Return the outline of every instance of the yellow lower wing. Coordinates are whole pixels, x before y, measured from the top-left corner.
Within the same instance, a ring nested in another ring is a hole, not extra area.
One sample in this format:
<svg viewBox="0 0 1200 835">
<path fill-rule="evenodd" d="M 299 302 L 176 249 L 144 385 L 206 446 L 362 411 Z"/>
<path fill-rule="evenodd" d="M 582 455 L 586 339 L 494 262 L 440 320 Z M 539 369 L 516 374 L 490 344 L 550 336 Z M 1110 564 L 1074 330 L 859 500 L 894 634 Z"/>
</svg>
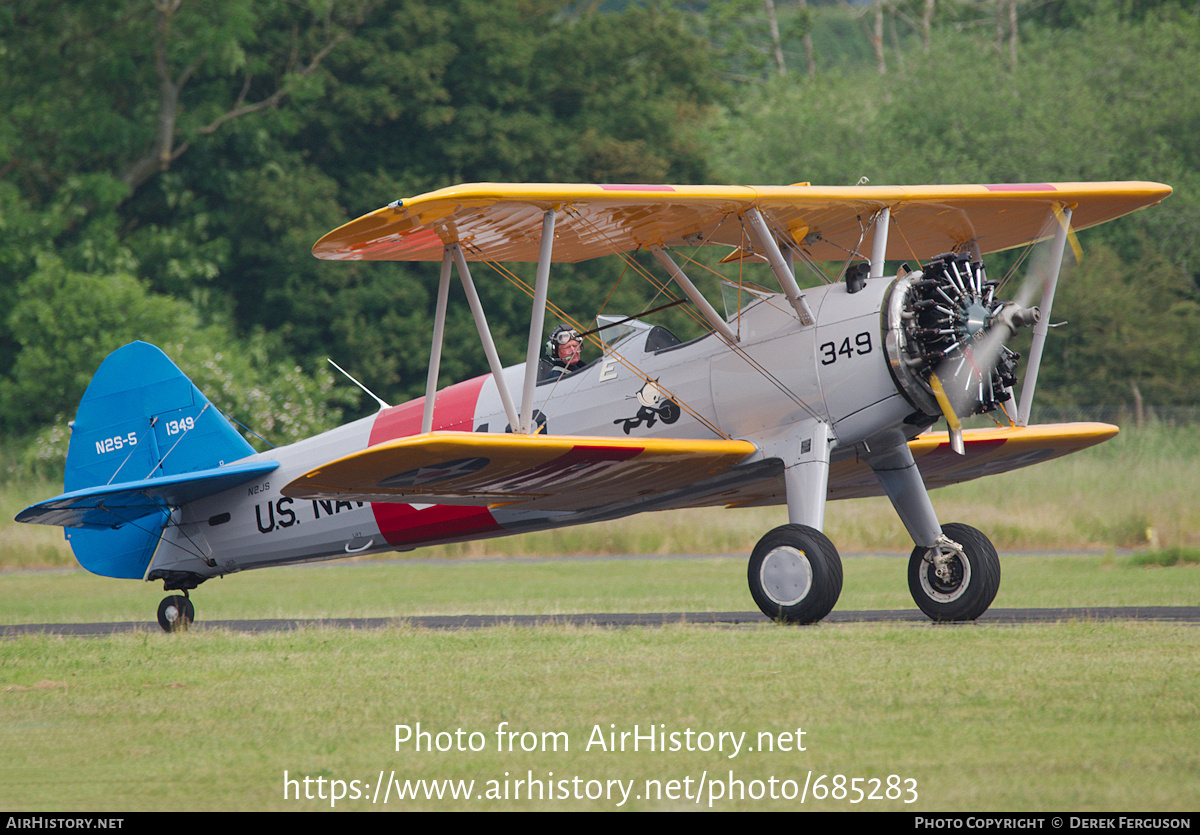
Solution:
<svg viewBox="0 0 1200 835">
<path fill-rule="evenodd" d="M 715 485 L 706 491 L 700 483 L 734 469 L 756 450 L 752 442 L 732 440 L 629 439 L 435 432 L 391 441 L 330 462 L 287 484 L 282 493 L 295 498 L 470 505 L 520 504 L 523 509 L 580 510 L 627 502 L 695 486 L 700 488 L 680 495 L 674 506 L 763 506 L 783 503 L 784 487 L 778 473 L 748 483 Z M 1118 427 L 1100 422 L 964 430 L 965 456 L 952 452 L 947 432 L 923 434 L 909 443 L 927 487 L 934 488 L 1033 465 L 1098 444 L 1118 434 Z M 879 482 L 867 463 L 852 457 L 831 463 L 828 496 L 830 500 L 883 495 Z"/>
<path fill-rule="evenodd" d="M 927 488 L 935 488 L 1021 468 L 1075 452 L 1107 440 L 1119 433 L 1117 426 L 1101 423 L 1070 423 L 963 430 L 965 455 L 952 452 L 948 432 L 926 433 L 908 442 Z M 835 499 L 883 495 L 873 471 L 864 463 L 851 458 L 831 465 L 829 499 Z"/>
<path fill-rule="evenodd" d="M 583 510 L 681 489 L 728 471 L 756 450 L 752 442 L 733 440 L 627 439 L 505 434 L 436 432 L 389 441 L 329 462 L 295 479 L 281 491 L 292 498 L 472 505 L 520 503 L 524 509 Z"/>
</svg>

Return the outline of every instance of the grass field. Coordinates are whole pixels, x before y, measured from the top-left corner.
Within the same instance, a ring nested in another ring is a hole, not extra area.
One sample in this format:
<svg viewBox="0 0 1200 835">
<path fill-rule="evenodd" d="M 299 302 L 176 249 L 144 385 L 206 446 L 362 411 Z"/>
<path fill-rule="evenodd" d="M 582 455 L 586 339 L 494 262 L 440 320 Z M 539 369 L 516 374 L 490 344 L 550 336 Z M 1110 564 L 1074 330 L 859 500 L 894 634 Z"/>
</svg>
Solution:
<svg viewBox="0 0 1200 835">
<path fill-rule="evenodd" d="M 1200 807 L 1200 631 L 1189 625 L 1078 620 L 1026 626 L 838 625 L 602 629 L 561 625 L 445 631 L 413 629 L 401 619 L 418 615 L 750 610 L 744 553 L 775 519 L 771 510 L 640 518 L 583 532 L 540 534 L 402 559 L 251 572 L 209 582 L 194 594 L 200 621 L 271 617 L 392 617 L 397 625 L 379 630 L 312 628 L 256 636 L 209 629 L 171 636 L 153 631 L 92 639 L 32 636 L 0 639 L 0 808 L 16 811 L 480 809 L 629 809 L 989 811 L 1194 811 Z M 940 492 L 933 497 L 943 518 L 972 522 L 1001 545 L 1004 578 L 994 607 L 1194 605 L 1200 600 L 1196 506 L 1189 498 L 1200 446 L 1190 432 L 1160 428 L 1057 463 Z M 66 568 L 0 571 L 0 623 L 151 620 L 162 590 L 155 584 L 110 580 Z M 905 542 L 887 508 L 868 502 L 831 505 L 829 531 L 841 549 L 896 556 L 847 556 L 840 609 L 914 609 L 905 581 Z M 66 565 L 58 539 L 16 538 L 2 527 L 3 565 Z M 703 558 L 479 559 L 500 549 L 515 553 L 718 553 Z M 1 493 L 8 518 L 27 502 L 56 491 L 22 484 Z M 1056 556 L 1010 552 L 1049 544 L 1091 551 Z"/>
<path fill-rule="evenodd" d="M 369 632 L 317 629 L 263 636 L 231 634 L 127 635 L 101 641 L 34 638 L 6 642 L 0 806 L 9 810 L 253 809 L 298 811 L 334 808 L 332 779 L 345 782 L 340 809 L 667 809 L 800 809 L 799 787 L 810 781 L 805 809 L 1176 811 L 1196 809 L 1200 761 L 1195 744 L 1199 675 L 1194 627 L 1079 622 L 1048 626 L 1001 628 L 852 627 L 713 629 L 500 628 L 446 633 L 398 628 Z M 381 770 L 386 780 L 475 780 L 470 798 L 370 801 Z M 677 734 L 682 750 L 604 749 L 594 742 L 634 730 Z M 811 782 L 819 776 L 876 779 L 880 800 L 817 795 Z M 570 796 L 528 800 L 515 780 L 582 780 Z M 716 746 L 701 734 L 744 734 L 741 750 L 687 750 L 689 728 L 692 748 Z M 310 777 L 309 800 L 298 800 L 303 782 L 285 799 L 285 771 L 292 780 Z M 614 779 L 635 787 L 622 807 L 620 794 L 599 794 Z M 725 781 L 719 798 L 715 783 L 695 796 L 703 778 Z M 746 795 L 729 798 L 733 780 L 742 781 Z M 420 751 L 412 740 L 421 729 L 430 735 Z M 411 728 L 398 747 L 396 724 Z M 892 774 L 899 792 L 885 796 Z"/>
<path fill-rule="evenodd" d="M 807 780 L 806 809 L 1182 811 L 1200 804 L 1200 759 L 1194 732 L 1200 713 L 1200 634 L 1193 625 L 1079 621 L 1027 626 L 833 625 L 605 629 L 559 625 L 442 631 L 395 627 L 363 631 L 319 627 L 257 636 L 214 630 L 168 635 L 155 631 L 93 639 L 29 636 L 0 641 L 0 808 L 13 810 L 338 809 L 795 809 Z M 741 558 L 367 562 L 239 574 L 196 592 L 200 618 L 404 616 L 417 614 L 737 610 L 750 609 Z M 1127 555 L 1009 556 L 997 607 L 1192 604 L 1200 597 L 1200 566 L 1140 566 Z M 160 591 L 149 585 L 102 580 L 80 571 L 19 571 L 0 574 L 0 620 L 7 623 L 59 620 L 149 620 Z M 840 608 L 910 608 L 901 558 L 850 557 Z M 466 784 L 422 781 L 473 781 L 469 799 L 427 798 L 423 792 L 461 790 Z M 643 735 L 639 750 L 603 750 L 622 733 Z M 425 750 L 396 741 L 396 725 L 419 729 Z M 650 731 L 678 741 L 681 751 L 646 750 Z M 393 796 L 371 803 L 381 773 Z M 395 780 L 421 797 L 399 800 Z"/>
</svg>

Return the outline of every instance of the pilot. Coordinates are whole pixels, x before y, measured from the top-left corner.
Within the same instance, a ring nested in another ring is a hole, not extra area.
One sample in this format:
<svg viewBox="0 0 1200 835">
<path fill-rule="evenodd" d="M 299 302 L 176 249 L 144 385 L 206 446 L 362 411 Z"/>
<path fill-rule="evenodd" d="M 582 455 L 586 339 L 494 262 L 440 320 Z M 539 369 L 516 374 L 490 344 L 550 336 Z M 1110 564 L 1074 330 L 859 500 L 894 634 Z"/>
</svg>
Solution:
<svg viewBox="0 0 1200 835">
<path fill-rule="evenodd" d="M 553 331 L 546 345 L 546 355 L 552 364 L 567 371 L 574 371 L 582 366 L 581 348 L 582 344 L 580 334 L 573 328 L 563 325 L 559 325 Z"/>
</svg>

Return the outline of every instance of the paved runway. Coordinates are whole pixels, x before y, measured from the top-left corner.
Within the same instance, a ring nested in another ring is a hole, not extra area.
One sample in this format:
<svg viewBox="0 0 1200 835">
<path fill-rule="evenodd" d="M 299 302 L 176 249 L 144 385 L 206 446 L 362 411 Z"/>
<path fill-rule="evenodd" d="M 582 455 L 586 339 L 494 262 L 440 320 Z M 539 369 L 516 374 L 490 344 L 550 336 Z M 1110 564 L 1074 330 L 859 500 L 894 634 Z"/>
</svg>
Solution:
<svg viewBox="0 0 1200 835">
<path fill-rule="evenodd" d="M 653 627 L 675 624 L 730 626 L 758 625 L 768 623 L 768 618 L 757 612 L 687 612 L 675 613 L 540 615 L 495 615 L 425 616 L 405 618 L 357 618 L 314 620 L 273 619 L 269 620 L 199 621 L 191 627 L 196 630 L 227 630 L 250 633 L 292 630 L 309 627 L 327 627 L 366 630 L 401 625 L 427 629 L 473 629 L 504 625 L 533 626 L 549 624 L 612 627 L 648 626 Z M 1192 607 L 1112 607 L 1033 609 L 990 609 L 974 625 L 1050 623 L 1069 621 L 1160 621 L 1200 623 L 1200 606 Z M 156 623 L 150 621 L 79 624 L 39 624 L 0 626 L 0 638 L 28 634 L 50 634 L 76 636 L 102 636 L 120 633 L 160 630 Z M 917 626 L 961 627 L 968 624 L 934 624 L 918 610 L 895 610 L 833 611 L 821 624 L 860 623 L 907 623 Z"/>
</svg>

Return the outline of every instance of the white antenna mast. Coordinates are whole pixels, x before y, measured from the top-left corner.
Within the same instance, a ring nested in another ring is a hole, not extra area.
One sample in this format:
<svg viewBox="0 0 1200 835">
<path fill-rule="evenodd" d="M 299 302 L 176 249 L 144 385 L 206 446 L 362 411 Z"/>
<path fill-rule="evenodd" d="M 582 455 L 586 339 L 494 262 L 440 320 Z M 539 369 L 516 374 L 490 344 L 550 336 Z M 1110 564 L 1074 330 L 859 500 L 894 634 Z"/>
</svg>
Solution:
<svg viewBox="0 0 1200 835">
<path fill-rule="evenodd" d="M 341 373 L 362 390 L 380 404 L 381 409 L 385 408 L 389 408 L 389 404 L 380 398 L 373 392 L 342 368 L 334 361 L 330 357 L 326 360 L 331 364 Z"/>
</svg>

